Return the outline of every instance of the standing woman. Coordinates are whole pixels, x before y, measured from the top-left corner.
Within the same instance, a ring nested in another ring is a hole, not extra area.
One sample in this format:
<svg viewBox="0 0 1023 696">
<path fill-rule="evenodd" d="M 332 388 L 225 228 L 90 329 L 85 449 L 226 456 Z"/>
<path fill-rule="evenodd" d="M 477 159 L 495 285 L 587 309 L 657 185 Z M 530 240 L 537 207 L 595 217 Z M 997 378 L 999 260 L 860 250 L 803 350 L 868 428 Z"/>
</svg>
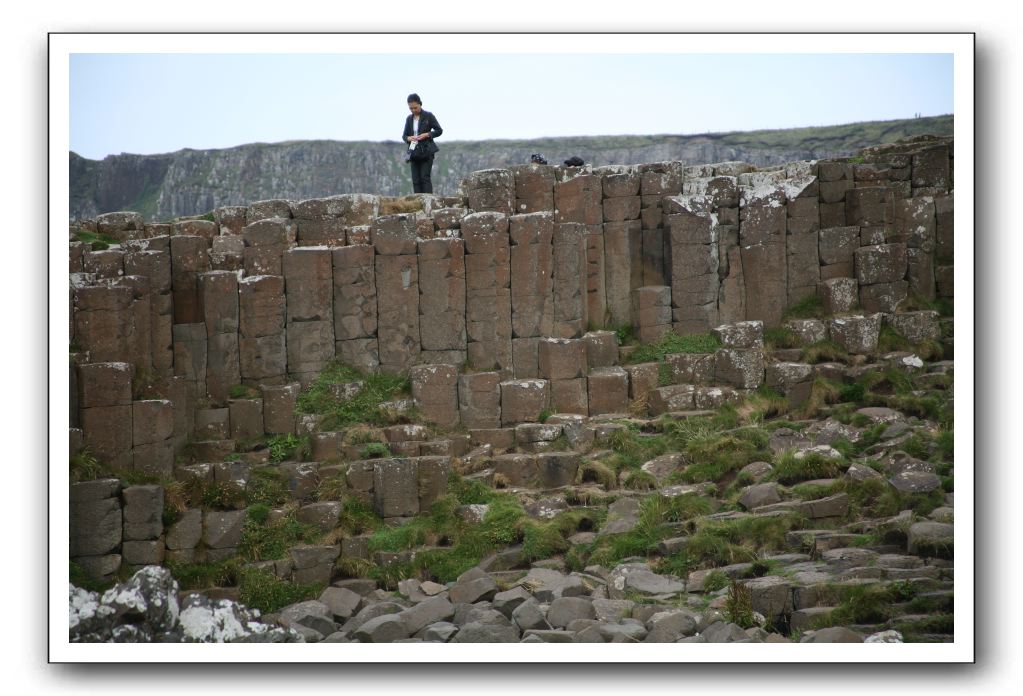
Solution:
<svg viewBox="0 0 1023 696">
<path fill-rule="evenodd" d="M 435 153 L 439 150 L 433 141 L 443 133 L 442 128 L 434 115 L 422 109 L 422 101 L 418 94 L 413 93 L 406 97 L 410 113 L 406 120 L 402 139 L 410 145 L 406 157 L 411 166 L 411 173 L 414 193 L 432 193 L 431 173 Z"/>
</svg>

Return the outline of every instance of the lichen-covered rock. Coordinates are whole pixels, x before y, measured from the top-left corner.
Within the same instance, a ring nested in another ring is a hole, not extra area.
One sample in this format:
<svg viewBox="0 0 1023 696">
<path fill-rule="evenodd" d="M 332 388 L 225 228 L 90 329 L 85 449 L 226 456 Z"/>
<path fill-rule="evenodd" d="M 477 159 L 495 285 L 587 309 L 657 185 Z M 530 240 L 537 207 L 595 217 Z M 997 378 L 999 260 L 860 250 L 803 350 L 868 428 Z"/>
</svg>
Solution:
<svg viewBox="0 0 1023 696">
<path fill-rule="evenodd" d="M 179 604 L 177 583 L 166 568 L 148 566 L 138 571 L 129 581 L 115 586 L 101 595 L 69 586 L 69 635 L 71 642 L 301 642 L 300 636 L 283 628 L 259 622 L 259 612 L 225 599 L 216 601 L 198 594 L 190 594 Z"/>
<path fill-rule="evenodd" d="M 608 591 L 611 599 L 621 599 L 632 593 L 654 598 L 667 599 L 677 596 L 685 591 L 685 584 L 677 579 L 656 574 L 644 564 L 640 563 L 621 564 L 613 570 L 608 582 Z"/>
<path fill-rule="evenodd" d="M 888 320 L 894 330 L 912 343 L 919 343 L 925 340 L 939 340 L 941 336 L 938 312 L 929 310 L 899 313 L 889 316 Z"/>
<path fill-rule="evenodd" d="M 741 349 L 761 348 L 763 344 L 763 321 L 745 321 L 716 327 L 711 332 L 721 343 L 723 347 Z"/>
<path fill-rule="evenodd" d="M 858 354 L 866 354 L 876 350 L 881 326 L 881 314 L 874 314 L 867 316 L 851 316 L 832 319 L 829 323 L 831 338 L 849 353 Z"/>
</svg>

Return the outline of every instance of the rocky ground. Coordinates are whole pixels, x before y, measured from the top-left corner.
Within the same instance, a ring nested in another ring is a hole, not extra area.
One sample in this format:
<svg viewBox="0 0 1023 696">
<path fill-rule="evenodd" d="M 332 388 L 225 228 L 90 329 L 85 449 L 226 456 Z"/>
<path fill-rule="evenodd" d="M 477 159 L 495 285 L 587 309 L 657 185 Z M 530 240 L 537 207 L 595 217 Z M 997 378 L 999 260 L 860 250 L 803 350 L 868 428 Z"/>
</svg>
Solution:
<svg viewBox="0 0 1023 696">
<path fill-rule="evenodd" d="M 188 530 L 191 509 L 218 510 L 236 526 L 232 557 L 199 547 L 196 553 L 169 555 L 164 565 L 94 581 L 74 574 L 70 594 L 70 636 L 75 641 L 529 642 L 873 642 L 950 641 L 953 637 L 953 377 L 951 319 L 941 319 L 942 340 L 911 340 L 886 324 L 871 349 L 854 354 L 832 340 L 805 340 L 809 319 L 763 333 L 767 382 L 756 390 L 735 390 L 715 408 L 674 410 L 686 346 L 664 342 L 662 350 L 622 349 L 624 365 L 634 356 L 653 365 L 657 389 L 631 402 L 630 413 L 585 417 L 544 413 L 541 422 L 518 424 L 508 439 L 417 424 L 398 380 L 380 392 L 371 378 L 355 383 L 343 369 L 310 386 L 298 406 L 310 429 L 343 432 L 343 455 L 338 461 L 314 461 L 310 436 L 235 444 L 236 454 L 221 457 L 237 476 L 161 483 L 167 542 Z M 358 478 L 376 458 L 450 456 L 453 468 L 432 503 L 414 516 L 381 518 Z M 372 395 L 372 419 L 356 408 L 359 393 Z M 181 462 L 184 472 L 210 464 Z M 154 485 L 125 479 L 118 486 Z"/>
</svg>

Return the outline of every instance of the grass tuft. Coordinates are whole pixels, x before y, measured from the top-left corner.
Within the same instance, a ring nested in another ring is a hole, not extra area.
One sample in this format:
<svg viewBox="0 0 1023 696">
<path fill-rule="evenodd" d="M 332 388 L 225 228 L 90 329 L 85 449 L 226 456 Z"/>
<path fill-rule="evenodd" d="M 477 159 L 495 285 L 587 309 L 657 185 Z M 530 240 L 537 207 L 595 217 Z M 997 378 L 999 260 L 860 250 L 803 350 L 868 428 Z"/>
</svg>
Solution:
<svg viewBox="0 0 1023 696">
<path fill-rule="evenodd" d="M 832 478 L 839 476 L 842 471 L 842 460 L 829 458 L 817 452 L 807 452 L 803 458 L 797 459 L 794 452 L 786 451 L 777 459 L 773 475 L 778 482 L 787 485 L 809 480 Z"/>
<path fill-rule="evenodd" d="M 335 430 L 358 424 L 389 425 L 396 422 L 396 416 L 380 409 L 380 404 L 411 392 L 408 378 L 387 373 L 366 374 L 339 361 L 334 361 L 299 395 L 296 410 L 301 413 L 317 414 L 327 416 L 323 424 L 324 430 Z M 337 396 L 334 386 L 362 381 L 362 389 L 348 399 L 342 399 Z"/>
<path fill-rule="evenodd" d="M 815 294 L 807 297 L 786 310 L 783 315 L 783 319 L 802 319 L 821 318 L 825 316 L 824 307 L 821 297 Z"/>
<path fill-rule="evenodd" d="M 670 331 L 661 340 L 656 343 L 640 345 L 627 359 L 628 364 L 662 361 L 667 354 L 688 353 L 711 353 L 721 347 L 720 342 L 711 334 L 697 334 L 682 336 Z"/>
</svg>

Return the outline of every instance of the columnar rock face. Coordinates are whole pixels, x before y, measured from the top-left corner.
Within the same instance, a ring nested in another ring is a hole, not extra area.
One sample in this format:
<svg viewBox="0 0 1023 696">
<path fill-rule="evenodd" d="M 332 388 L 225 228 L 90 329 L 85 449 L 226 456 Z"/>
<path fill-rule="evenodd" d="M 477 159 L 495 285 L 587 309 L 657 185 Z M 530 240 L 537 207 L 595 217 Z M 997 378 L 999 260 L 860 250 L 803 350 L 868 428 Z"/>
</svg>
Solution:
<svg viewBox="0 0 1023 696">
<path fill-rule="evenodd" d="M 468 177 L 463 187 L 467 195 L 469 208 L 476 211 L 494 211 L 507 216 L 517 212 L 515 208 L 515 176 L 511 171 L 503 169 L 491 169 L 474 172 Z"/>
<path fill-rule="evenodd" d="M 818 194 L 819 188 L 814 172 L 814 168 L 809 168 L 803 177 L 793 180 L 787 191 L 787 267 L 786 271 L 788 287 L 787 305 L 793 305 L 816 295 L 821 276 L 820 271 L 818 241 L 820 226 L 820 218 Z"/>
<path fill-rule="evenodd" d="M 466 254 L 466 323 L 468 343 L 468 364 L 477 369 L 496 369 L 510 374 L 513 368 L 512 353 L 512 308 L 510 266 L 509 221 L 505 214 L 493 212 L 481 212 L 464 217 L 461 224 Z"/>
<path fill-rule="evenodd" d="M 169 478 L 173 475 L 174 453 L 173 440 L 175 420 L 174 406 L 170 400 L 141 400 L 132 402 L 132 467 L 135 471 L 163 478 Z"/>
<path fill-rule="evenodd" d="M 864 164 L 836 161 L 794 163 L 764 171 L 735 162 L 683 167 L 679 162 L 576 168 L 525 165 L 476 173 L 465 182 L 465 197 L 419 196 L 422 212 L 380 216 L 380 198 L 356 195 L 294 201 L 275 199 L 219 209 L 208 219 L 148 224 L 127 213 L 86 224 L 90 231 L 108 230 L 121 244 L 105 251 L 77 241 L 70 245 L 69 334 L 75 364 L 124 363 L 140 391 L 164 388 L 164 393 L 112 404 L 83 401 L 75 372 L 72 424 L 81 427 L 81 441 L 115 465 L 165 476 L 186 439 L 256 438 L 265 432 L 313 432 L 315 418 L 296 423 L 285 405 L 335 357 L 358 368 L 406 373 L 418 364 L 489 371 L 417 382 L 419 407 L 437 421 L 490 431 L 548 409 L 579 415 L 604 412 L 602 374 L 587 373 L 618 364 L 613 332 L 587 330 L 631 327 L 643 342 L 657 341 L 671 328 L 684 335 L 754 319 L 774 327 L 788 307 L 818 292 L 829 314 L 867 313 L 827 325 L 833 338 L 857 353 L 876 349 L 874 312 L 892 313 L 907 296 L 952 298 L 954 290 L 951 151 L 944 141 L 923 142 L 870 150 Z M 763 379 L 743 351 L 755 349 L 726 343 L 724 351 L 702 361 L 678 356 L 670 359 L 671 381 L 702 386 L 721 378 L 741 391 Z M 889 325 L 914 340 L 937 340 L 941 334 L 933 318 L 894 313 Z M 627 389 L 637 399 L 666 379 L 658 365 L 629 365 Z M 530 400 L 504 382 L 542 382 L 544 398 Z M 268 399 L 232 399 L 237 384 L 264 389 Z M 811 344 L 829 335 L 823 324 L 796 333 Z M 442 450 L 418 442 L 393 444 L 405 454 Z M 695 409 L 719 399 L 705 389 L 691 393 Z M 204 442 L 202 452 L 215 460 L 228 445 Z M 570 361 L 553 348 L 571 345 Z M 478 440 L 496 442 L 507 435 L 490 434 Z"/>
<path fill-rule="evenodd" d="M 633 293 L 633 304 L 632 309 L 633 325 L 636 335 L 642 343 L 655 343 L 672 330 L 672 299 L 670 286 L 649 286 L 636 289 Z"/>
<path fill-rule="evenodd" d="M 554 226 L 552 213 L 546 211 L 513 216 L 509 219 L 510 227 L 510 270 L 514 373 L 516 377 L 537 377 L 536 341 L 539 337 L 552 335 L 554 318 L 553 249 Z"/>
<path fill-rule="evenodd" d="M 940 339 L 941 333 L 939 322 L 939 316 L 937 311 L 923 311 L 909 312 L 891 315 L 886 319 L 896 331 L 914 344 L 927 340 L 935 341 Z"/>
<path fill-rule="evenodd" d="M 854 277 L 854 254 L 859 245 L 859 228 L 855 226 L 836 227 L 822 228 L 818 235 L 818 249 L 820 268 L 820 277 L 822 282 L 833 278 L 844 277 Z"/>
<path fill-rule="evenodd" d="M 70 557 L 95 577 L 111 576 L 119 568 L 121 559 L 114 551 L 121 545 L 123 531 L 122 526 L 123 516 L 120 498 L 121 482 L 117 479 L 104 479 L 95 481 L 72 484 L 70 490 Z"/>
<path fill-rule="evenodd" d="M 610 367 L 618 364 L 619 356 L 619 344 L 616 332 L 610 331 L 590 331 L 583 336 L 583 340 L 586 346 L 587 356 L 587 363 L 589 368 Z"/>
<path fill-rule="evenodd" d="M 904 280 L 907 270 L 907 246 L 903 243 L 865 245 L 855 252 L 856 277 L 860 287 L 860 306 L 867 311 L 893 312 L 901 301 L 908 297 L 908 283 Z"/>
<path fill-rule="evenodd" d="M 383 517 L 401 517 L 415 515 L 420 511 L 419 500 L 419 463 L 416 459 L 389 459 L 374 463 L 373 472 L 374 506 L 377 513 Z"/>
<path fill-rule="evenodd" d="M 284 382 L 287 369 L 285 329 L 286 309 L 284 291 L 284 278 L 280 276 L 249 276 L 239 281 L 239 354 L 242 383 L 254 386 L 261 384 L 280 384 Z"/>
<path fill-rule="evenodd" d="M 859 300 L 857 294 L 858 284 L 854 278 L 840 278 L 828 279 L 822 282 L 820 292 L 824 309 L 827 314 L 839 314 L 851 312 L 858 304 Z"/>
<path fill-rule="evenodd" d="M 495 372 L 461 374 L 458 378 L 458 399 L 460 420 L 466 427 L 479 429 L 498 428 L 501 424 L 501 375 Z"/>
<path fill-rule="evenodd" d="M 148 373 L 153 370 L 152 357 L 152 324 L 151 320 L 152 304 L 151 282 L 146 276 L 124 276 L 112 281 L 112 285 L 119 287 L 129 287 L 132 292 L 129 320 L 130 331 L 127 338 L 126 347 L 131 363 L 142 373 Z"/>
<path fill-rule="evenodd" d="M 300 390 L 300 384 L 294 383 L 278 386 L 264 386 L 262 392 L 264 429 L 267 433 L 282 434 L 294 433 L 296 428 L 295 413 L 295 407 Z"/>
<path fill-rule="evenodd" d="M 415 366 L 409 371 L 413 397 L 417 407 L 425 420 L 447 427 L 451 427 L 459 424 L 458 375 L 456 365 L 429 364 Z"/>
<path fill-rule="evenodd" d="M 544 211 L 548 212 L 554 210 L 554 186 L 556 181 L 555 170 L 554 166 L 531 164 L 517 166 L 510 168 L 514 178 L 514 191 L 515 195 L 514 212 L 518 214 L 525 214 Z"/>
<path fill-rule="evenodd" d="M 459 365 L 466 363 L 467 345 L 465 322 L 466 296 L 464 243 L 459 239 L 433 239 L 418 242 L 419 269 L 420 313 L 420 337 L 424 360 L 449 358 L 445 361 Z"/>
<path fill-rule="evenodd" d="M 194 236 L 175 236 L 170 238 L 170 245 L 172 272 L 172 282 L 175 324 L 202 322 L 201 304 L 198 286 L 198 274 L 209 270 L 208 244 L 205 238 Z"/>
<path fill-rule="evenodd" d="M 604 222 L 601 202 L 602 198 L 602 184 L 599 176 L 587 174 L 568 175 L 566 169 L 562 179 L 554 184 L 555 223 L 579 223 L 585 225 L 598 225 Z"/>
<path fill-rule="evenodd" d="M 378 218 L 373 225 L 373 239 L 376 250 L 375 269 L 377 293 L 378 349 L 381 370 L 398 373 L 405 372 L 420 359 L 421 345 L 420 341 L 418 259 L 416 255 L 415 219 L 405 214 Z"/>
<path fill-rule="evenodd" d="M 645 285 L 643 266 L 641 262 L 643 245 L 642 224 L 638 221 L 604 223 L 605 275 L 606 301 L 611 326 L 625 326 L 634 324 L 632 313 L 632 291 Z"/>
<path fill-rule="evenodd" d="M 372 371 L 379 367 L 379 356 L 377 338 L 377 299 L 375 261 L 375 252 L 372 246 L 363 244 L 334 249 L 332 253 L 333 272 L 335 352 L 343 361 L 358 368 Z"/>
<path fill-rule="evenodd" d="M 783 190 L 769 184 L 740 186 L 740 231 L 741 259 L 746 295 L 746 318 L 762 321 L 769 326 L 778 325 L 784 312 L 788 293 L 786 241 L 787 225 L 786 197 Z"/>
<path fill-rule="evenodd" d="M 623 413 L 628 410 L 629 396 L 629 380 L 628 373 L 620 367 L 601 367 L 591 371 L 588 380 L 589 391 L 588 395 L 589 415 L 595 415 L 609 413 Z"/>
<path fill-rule="evenodd" d="M 217 400 L 225 400 L 232 385 L 240 384 L 239 339 L 239 301 L 238 280 L 236 274 L 228 271 L 213 271 L 199 275 L 198 279 L 203 318 L 207 334 L 207 353 L 206 380 L 207 392 Z"/>
<path fill-rule="evenodd" d="M 585 415 L 588 411 L 586 376 L 587 370 L 586 345 L 582 339 L 559 339 L 545 338 L 538 341 L 538 363 L 540 377 L 550 381 L 550 398 L 551 408 L 559 413 L 580 413 Z"/>
<path fill-rule="evenodd" d="M 907 243 L 907 275 L 910 292 L 919 297 L 930 300 L 935 299 L 936 293 L 935 271 L 937 246 L 937 206 L 934 198 L 930 196 L 922 196 L 915 198 L 897 201 L 894 205 L 894 220 L 892 240 Z"/>
<path fill-rule="evenodd" d="M 131 337 L 134 332 L 134 316 L 131 308 L 134 294 L 131 288 L 99 285 L 74 288 L 72 340 L 89 354 L 91 360 L 102 362 L 130 359 L 131 351 Z"/>
<path fill-rule="evenodd" d="M 260 211 L 259 206 L 255 204 L 250 207 L 250 213 L 247 217 L 248 225 L 241 231 L 245 246 L 243 254 L 245 274 L 250 275 L 282 275 L 281 259 L 284 252 L 296 244 L 296 225 L 290 218 L 290 210 L 285 211 L 280 209 Z M 258 217 L 265 214 L 272 216 L 252 220 L 253 215 Z"/>
<path fill-rule="evenodd" d="M 78 380 L 80 395 L 82 429 L 84 434 L 83 442 L 95 455 L 110 463 L 112 467 L 126 470 L 132 468 L 132 385 L 131 366 L 127 363 L 93 363 L 80 366 Z"/>
<path fill-rule="evenodd" d="M 665 196 L 675 196 L 681 194 L 684 180 L 684 168 L 682 162 L 669 161 L 643 164 L 637 166 L 640 177 L 641 217 L 643 230 L 656 229 L 663 226 L 663 213 L 662 202 Z"/>
<path fill-rule="evenodd" d="M 341 217 L 327 213 L 327 201 L 323 199 L 313 199 L 297 202 L 290 208 L 296 225 L 296 241 L 299 246 L 344 246 L 346 239 L 346 230 Z"/>
<path fill-rule="evenodd" d="M 681 202 L 682 212 L 667 215 L 670 232 L 672 258 L 671 263 L 673 322 L 674 329 L 678 334 L 703 333 L 718 324 L 719 264 L 718 232 L 716 218 L 701 209 L 703 200 L 685 196 L 680 196 L 673 200 Z"/>
<path fill-rule="evenodd" d="M 287 316 L 286 333 L 288 365 L 288 373 L 303 383 L 309 382 L 333 359 L 335 347 L 333 300 L 333 275 L 331 250 L 327 247 L 306 246 L 288 250 L 283 257 L 283 270 L 285 279 Z"/>
<path fill-rule="evenodd" d="M 537 379 L 525 379 L 500 382 L 501 403 L 501 426 L 513 425 L 524 422 L 537 422 L 540 418 L 540 413 L 548 408 L 550 403 L 550 384 L 547 380 Z"/>
<path fill-rule="evenodd" d="M 603 233 L 601 225 L 589 225 L 584 235 L 586 290 L 586 308 L 587 324 L 603 324 L 608 318 L 606 292 L 606 263 Z"/>
<path fill-rule="evenodd" d="M 587 289 L 585 236 L 587 231 L 584 225 L 572 222 L 555 224 L 553 239 L 553 261 L 554 265 L 553 280 L 554 310 L 553 335 L 559 338 L 574 338 L 582 336 L 587 327 Z"/>
<path fill-rule="evenodd" d="M 876 349 L 881 325 L 881 314 L 875 314 L 868 316 L 852 316 L 832 319 L 829 324 L 829 328 L 832 339 L 838 343 L 846 350 L 851 353 L 858 354 L 868 353 Z"/>
<path fill-rule="evenodd" d="M 173 309 L 171 258 L 169 250 L 158 250 L 150 247 L 156 245 L 156 240 L 146 240 L 137 251 L 127 251 L 124 255 L 125 276 L 147 277 L 149 284 L 149 342 L 152 353 L 151 362 L 154 374 L 163 377 L 171 375 L 173 370 L 173 341 L 172 337 Z M 169 240 L 165 239 L 167 248 L 169 249 Z"/>
<path fill-rule="evenodd" d="M 244 240 L 239 236 L 219 236 L 212 239 L 210 254 L 211 270 L 223 270 L 236 271 L 244 269 Z"/>
</svg>

